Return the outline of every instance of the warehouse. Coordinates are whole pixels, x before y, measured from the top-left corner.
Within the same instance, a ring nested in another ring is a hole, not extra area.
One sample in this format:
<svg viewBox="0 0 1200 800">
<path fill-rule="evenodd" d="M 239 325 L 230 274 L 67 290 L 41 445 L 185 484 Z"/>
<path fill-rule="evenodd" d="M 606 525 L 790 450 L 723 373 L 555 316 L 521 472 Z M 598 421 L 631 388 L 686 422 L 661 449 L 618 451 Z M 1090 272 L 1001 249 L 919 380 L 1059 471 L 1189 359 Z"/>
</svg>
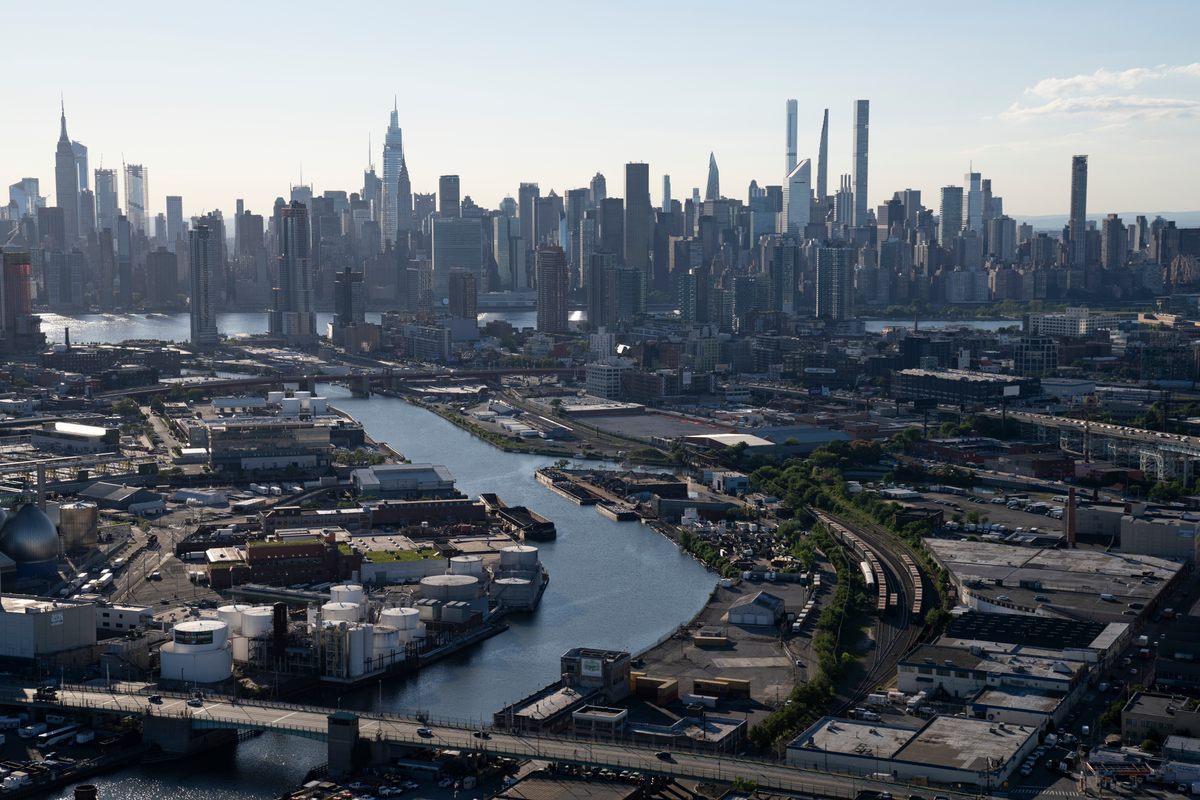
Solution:
<svg viewBox="0 0 1200 800">
<path fill-rule="evenodd" d="M 731 605 L 728 614 L 728 622 L 733 625 L 750 626 L 777 626 L 783 618 L 784 612 L 784 601 L 780 598 L 763 590 L 757 593 L 740 598 Z"/>
<path fill-rule="evenodd" d="M 163 496 L 157 492 L 141 487 L 98 481 L 78 492 L 80 498 L 92 501 L 101 509 L 123 511 L 133 514 L 160 514 L 165 508 Z"/>
<path fill-rule="evenodd" d="M 458 497 L 453 476 L 446 467 L 427 463 L 417 464 L 378 465 L 354 470 L 351 475 L 356 494 L 389 499 L 450 498 Z"/>
<path fill-rule="evenodd" d="M 1020 766 L 1026 755 L 1037 747 L 1037 729 L 968 718 L 939 716 L 930 720 L 918 731 L 877 722 L 862 722 L 824 717 L 787 745 L 787 764 L 797 767 L 861 775 L 885 776 L 895 780 L 926 781 L 937 784 L 1000 787 Z"/>
<path fill-rule="evenodd" d="M 91 603 L 65 600 L 53 600 L 34 596 L 6 595 L 0 598 L 0 658 L 28 660 L 91 646 L 96 643 L 95 607 Z"/>
<path fill-rule="evenodd" d="M 31 437 L 31 443 L 36 449 L 55 453 L 88 454 L 120 452 L 120 430 L 116 428 L 107 428 L 77 423 L 57 421 L 43 423 L 41 429 L 34 432 Z"/>
</svg>

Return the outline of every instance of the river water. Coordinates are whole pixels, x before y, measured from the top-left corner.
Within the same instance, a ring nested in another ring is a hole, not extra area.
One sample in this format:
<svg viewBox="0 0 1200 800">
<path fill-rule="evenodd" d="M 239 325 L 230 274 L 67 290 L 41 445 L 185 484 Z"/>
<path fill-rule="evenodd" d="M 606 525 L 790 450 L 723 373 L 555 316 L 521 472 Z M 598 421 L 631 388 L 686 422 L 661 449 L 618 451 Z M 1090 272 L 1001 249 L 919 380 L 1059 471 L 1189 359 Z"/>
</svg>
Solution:
<svg viewBox="0 0 1200 800">
<path fill-rule="evenodd" d="M 343 388 L 329 384 L 321 389 L 336 405 L 360 420 L 374 439 L 387 442 L 413 461 L 446 464 L 468 496 L 495 490 L 509 505 L 526 505 L 557 523 L 558 539 L 538 545 L 551 579 L 537 612 L 509 617 L 510 629 L 404 680 L 386 682 L 351 692 L 326 694 L 323 701 L 334 707 L 396 711 L 424 710 L 434 716 L 479 720 L 559 677 L 558 657 L 569 648 L 582 645 L 636 651 L 650 646 L 701 609 L 716 578 L 653 530 L 639 524 L 610 522 L 590 507 L 579 507 L 535 482 L 534 469 L 552 463 L 549 457 L 505 453 L 477 439 L 430 412 L 390 397 L 354 398 Z M 307 769 L 324 762 L 324 745 L 292 737 L 265 735 L 211 759 L 127 770 L 94 779 L 104 799 L 141 800 L 171 796 L 182 798 L 219 796 L 233 800 L 275 797 L 297 783 Z"/>
</svg>

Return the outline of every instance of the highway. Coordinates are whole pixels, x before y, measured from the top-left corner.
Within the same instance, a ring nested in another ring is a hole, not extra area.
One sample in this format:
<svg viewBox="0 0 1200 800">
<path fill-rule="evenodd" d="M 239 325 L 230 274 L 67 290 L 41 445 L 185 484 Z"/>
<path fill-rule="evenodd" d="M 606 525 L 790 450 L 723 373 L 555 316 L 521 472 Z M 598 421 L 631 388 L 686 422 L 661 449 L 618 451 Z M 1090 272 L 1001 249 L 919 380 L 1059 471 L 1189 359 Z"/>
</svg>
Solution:
<svg viewBox="0 0 1200 800">
<path fill-rule="evenodd" d="M 907 797 L 912 791 L 924 796 L 932 793 L 928 788 L 788 767 L 782 763 L 674 750 L 669 761 L 658 758 L 654 749 L 619 743 L 597 742 L 558 736 L 517 735 L 490 729 L 486 738 L 476 737 L 477 727 L 430 719 L 431 736 L 420 736 L 421 721 L 406 716 L 358 713 L 360 737 L 420 747 L 480 752 L 492 755 L 600 766 L 684 779 L 731 781 L 736 778 L 753 781 L 762 787 L 833 798 L 854 798 L 864 789 L 890 793 L 896 797 Z M 102 713 L 163 716 L 190 720 L 197 729 L 231 728 L 273 731 L 325 741 L 330 708 L 207 697 L 200 706 L 188 706 L 186 695 L 162 693 L 162 704 L 149 703 L 149 692 L 112 691 L 103 687 L 62 687 L 56 701 L 35 701 L 33 688 L 0 689 L 0 703 L 55 708 L 65 707 Z M 955 800 L 973 799 L 976 795 L 940 790 L 936 793 Z"/>
</svg>

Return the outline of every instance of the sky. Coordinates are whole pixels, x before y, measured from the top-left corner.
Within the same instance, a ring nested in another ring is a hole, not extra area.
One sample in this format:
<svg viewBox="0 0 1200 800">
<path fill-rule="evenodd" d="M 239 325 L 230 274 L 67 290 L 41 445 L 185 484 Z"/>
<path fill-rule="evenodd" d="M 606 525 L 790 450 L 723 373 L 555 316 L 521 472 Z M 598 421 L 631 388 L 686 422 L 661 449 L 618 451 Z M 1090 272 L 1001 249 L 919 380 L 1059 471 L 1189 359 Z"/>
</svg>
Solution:
<svg viewBox="0 0 1200 800">
<path fill-rule="evenodd" d="M 659 204 L 662 173 L 670 174 L 676 199 L 704 186 L 709 152 L 716 153 L 723 195 L 745 199 L 749 182 L 783 183 L 785 99 L 799 100 L 799 157 L 816 157 L 822 110 L 830 108 L 830 188 L 850 169 L 852 101 L 871 100 L 869 195 L 872 208 L 903 188 L 917 188 L 936 211 L 938 187 L 960 183 L 971 166 L 989 179 L 1011 217 L 1067 213 L 1071 154 L 1089 154 L 1089 217 L 1116 211 L 1200 210 L 1200 51 L 1193 36 L 1200 23 L 1200 2 L 917 2 L 800 2 L 507 2 L 306 2 L 106 3 L 49 1 L 8 6 L 0 55 L 8 66 L 0 122 L 0 186 L 37 176 L 51 203 L 60 91 L 65 102 L 70 136 L 88 146 L 91 168 L 141 162 L 149 169 L 150 213 L 163 211 L 165 195 L 182 194 L 187 216 L 218 207 L 231 214 L 238 196 L 260 213 L 302 178 L 316 189 L 359 190 L 369 157 L 382 173 L 381 146 L 395 97 L 414 191 L 435 192 L 439 174 L 460 174 L 463 194 L 490 208 L 527 180 L 562 194 L 603 172 L 611 195 L 623 195 L 623 165 L 631 160 L 650 163 L 652 200 Z"/>
</svg>

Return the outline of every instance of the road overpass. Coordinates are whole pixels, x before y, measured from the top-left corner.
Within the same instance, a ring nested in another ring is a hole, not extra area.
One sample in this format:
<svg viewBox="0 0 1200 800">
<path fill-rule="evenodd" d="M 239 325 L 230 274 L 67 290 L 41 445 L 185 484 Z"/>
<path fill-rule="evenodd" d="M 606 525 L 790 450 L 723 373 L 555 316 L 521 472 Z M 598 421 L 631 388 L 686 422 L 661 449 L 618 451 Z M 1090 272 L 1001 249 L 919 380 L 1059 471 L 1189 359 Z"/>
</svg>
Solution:
<svg viewBox="0 0 1200 800">
<path fill-rule="evenodd" d="M 179 743 L 180 733 L 198 735 L 217 730 L 270 731 L 328 742 L 330 771 L 350 763 L 350 752 L 358 738 L 399 748 L 448 749 L 506 757 L 605 767 L 673 778 L 730 782 L 739 777 L 761 787 L 832 798 L 854 798 L 864 789 L 890 793 L 897 798 L 930 791 L 924 787 L 795 768 L 776 762 L 702 752 L 674 750 L 669 761 L 658 758 L 654 749 L 621 743 L 552 736 L 518 735 L 462 721 L 428 719 L 427 723 L 404 715 L 340 711 L 328 708 L 208 696 L 197 706 L 188 705 L 188 695 L 161 693 L 162 703 L 150 703 L 150 689 L 94 687 L 60 687 L 55 700 L 38 700 L 32 688 L 10 688 L 0 692 L 0 704 L 55 710 L 69 709 L 94 715 L 135 715 L 142 719 L 147 738 L 160 737 L 160 744 Z M 937 793 L 955 800 L 966 800 L 976 795 L 942 790 Z M 418 730 L 427 725 L 433 734 L 423 737 Z M 487 739 L 475 734 L 487 729 Z"/>
<path fill-rule="evenodd" d="M 1164 480 L 1178 480 L 1189 485 L 1200 472 L 1200 437 L 1154 431 L 1117 424 L 1009 410 L 1006 416 L 1032 432 L 1036 438 L 1047 442 L 1057 437 L 1059 449 L 1080 455 L 1087 461 L 1108 461 L 1117 465 L 1141 470 L 1148 476 Z M 990 410 L 985 414 L 998 419 L 1003 415 L 1000 410 Z"/>
</svg>

